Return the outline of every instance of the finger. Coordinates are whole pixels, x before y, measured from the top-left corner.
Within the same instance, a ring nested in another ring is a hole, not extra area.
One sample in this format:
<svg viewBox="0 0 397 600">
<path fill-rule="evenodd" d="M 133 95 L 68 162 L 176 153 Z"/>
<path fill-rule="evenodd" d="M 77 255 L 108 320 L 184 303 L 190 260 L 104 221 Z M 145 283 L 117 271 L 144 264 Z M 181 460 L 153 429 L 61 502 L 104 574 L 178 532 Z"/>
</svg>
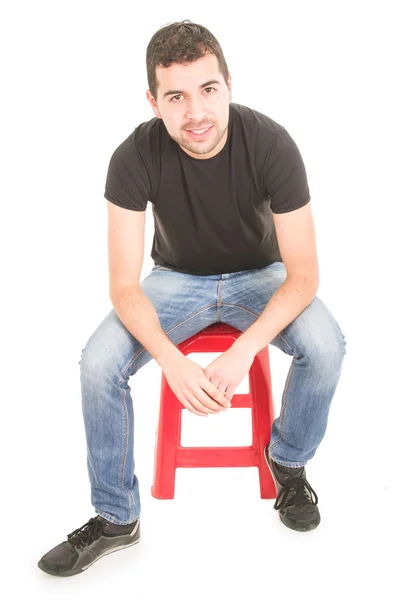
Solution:
<svg viewBox="0 0 397 600">
<path fill-rule="evenodd" d="M 186 409 L 195 414 L 199 416 L 204 416 L 208 417 L 208 414 L 195 409 L 195 408 L 191 402 L 188 399 L 184 398 L 182 404 L 184 405 Z"/>
<path fill-rule="evenodd" d="M 227 385 L 226 387 L 224 387 L 221 386 L 221 387 L 216 386 L 220 393 L 225 396 L 226 394 Z"/>
<path fill-rule="evenodd" d="M 201 383 L 201 387 L 208 393 L 209 397 L 218 403 L 223 407 L 228 408 L 230 407 L 230 403 L 227 397 L 223 394 L 208 380 Z"/>
<path fill-rule="evenodd" d="M 221 394 L 224 394 L 225 390 L 226 392 L 227 385 L 225 386 L 220 380 L 209 377 L 208 379 Z"/>
<path fill-rule="evenodd" d="M 227 406 L 230 407 L 231 405 L 231 401 L 234 394 L 234 393 L 230 387 L 230 385 L 224 392 L 223 390 L 223 395 L 227 402 Z"/>
<path fill-rule="evenodd" d="M 205 406 L 217 412 L 221 411 L 226 410 L 226 407 L 221 404 L 208 394 L 202 389 L 199 389 L 195 394 L 199 401 Z"/>
<path fill-rule="evenodd" d="M 206 391 L 210 397 L 210 398 L 227 407 L 229 407 L 226 401 L 226 405 L 224 402 L 225 391 L 228 386 L 225 387 L 219 380 L 212 375 L 208 377 L 205 383 L 210 382 L 211 386 L 213 386 L 211 390 L 217 390 L 221 396 L 216 393 L 218 392 L 209 392 L 206 385 Z M 204 389 L 204 385 L 200 386 Z"/>
<path fill-rule="evenodd" d="M 187 397 L 197 410 L 204 411 L 210 414 L 217 414 L 222 408 L 219 404 L 215 402 L 200 389 L 188 393 Z"/>
<path fill-rule="evenodd" d="M 228 386 L 221 383 L 221 382 L 214 379 L 209 378 L 209 380 L 214 386 L 222 395 L 226 395 L 226 390 Z"/>
</svg>

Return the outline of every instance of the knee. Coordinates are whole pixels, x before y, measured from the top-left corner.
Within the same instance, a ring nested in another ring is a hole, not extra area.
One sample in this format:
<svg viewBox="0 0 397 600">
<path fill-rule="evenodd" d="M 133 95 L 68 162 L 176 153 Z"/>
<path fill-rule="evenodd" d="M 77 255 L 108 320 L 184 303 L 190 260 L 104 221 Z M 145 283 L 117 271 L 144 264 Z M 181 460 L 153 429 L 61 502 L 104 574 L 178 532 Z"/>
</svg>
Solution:
<svg viewBox="0 0 397 600">
<path fill-rule="evenodd" d="M 309 357 L 312 359 L 312 362 L 320 366 L 322 370 L 338 370 L 342 364 L 346 351 L 346 339 L 337 323 L 331 324 L 326 331 L 318 329 L 310 335 L 307 348 Z"/>
<path fill-rule="evenodd" d="M 346 353 L 346 341 L 344 335 L 338 332 L 335 335 L 327 339 L 321 339 L 321 345 L 318 346 L 318 354 L 319 360 L 328 365 L 337 367 L 341 364 Z"/>
<path fill-rule="evenodd" d="M 97 380 L 102 379 L 108 375 L 117 371 L 111 356 L 106 348 L 101 347 L 94 343 L 88 342 L 84 349 L 82 351 L 79 362 L 81 377 L 84 378 L 93 379 Z"/>
<path fill-rule="evenodd" d="M 126 378 L 129 373 L 130 356 L 133 356 L 135 351 L 134 340 L 131 335 L 121 322 L 113 308 L 110 312 L 88 339 L 85 346 L 82 350 L 78 364 L 80 365 L 81 378 L 86 379 L 90 382 L 108 380 L 106 381 L 119 382 L 121 377 Z"/>
<path fill-rule="evenodd" d="M 309 362 L 326 367 L 339 367 L 346 353 L 346 339 L 338 323 L 333 315 L 321 300 L 317 296 L 306 310 L 297 318 L 297 328 L 296 332 L 298 344 L 302 353 L 309 357 Z"/>
</svg>

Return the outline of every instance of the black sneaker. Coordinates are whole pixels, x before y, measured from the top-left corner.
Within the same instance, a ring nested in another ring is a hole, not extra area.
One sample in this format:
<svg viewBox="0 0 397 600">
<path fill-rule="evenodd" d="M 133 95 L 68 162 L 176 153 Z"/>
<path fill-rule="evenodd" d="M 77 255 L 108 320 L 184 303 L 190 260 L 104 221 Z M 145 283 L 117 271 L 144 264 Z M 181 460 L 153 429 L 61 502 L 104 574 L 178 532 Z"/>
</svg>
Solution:
<svg viewBox="0 0 397 600">
<path fill-rule="evenodd" d="M 65 577 L 81 573 L 101 557 L 108 554 L 136 544 L 140 539 L 140 522 L 139 518 L 132 523 L 125 525 L 118 525 L 108 522 L 98 514 L 95 518 L 91 518 L 87 523 L 67 536 L 68 540 L 56 546 L 43 556 L 38 563 L 38 567 L 48 574 Z"/>
<path fill-rule="evenodd" d="M 284 466 L 274 462 L 269 453 L 269 444 L 265 449 L 265 457 L 274 481 L 278 495 L 274 507 L 279 513 L 281 521 L 289 528 L 299 531 L 308 531 L 316 528 L 320 522 L 320 514 L 317 506 L 318 498 L 316 494 L 306 479 L 306 474 L 305 467 L 295 468 Z"/>
</svg>

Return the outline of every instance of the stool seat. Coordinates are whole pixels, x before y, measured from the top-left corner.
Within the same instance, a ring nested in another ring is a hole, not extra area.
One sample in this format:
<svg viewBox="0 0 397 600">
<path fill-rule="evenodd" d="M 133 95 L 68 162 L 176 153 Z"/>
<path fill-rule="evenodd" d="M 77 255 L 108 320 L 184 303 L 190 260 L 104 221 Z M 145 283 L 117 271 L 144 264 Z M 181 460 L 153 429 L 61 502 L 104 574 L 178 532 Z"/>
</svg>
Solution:
<svg viewBox="0 0 397 600">
<path fill-rule="evenodd" d="M 187 410 L 177 398 L 170 387 L 164 374 L 162 372 L 159 414 L 156 437 L 153 484 L 151 488 L 152 496 L 158 499 L 174 499 L 175 473 L 177 467 L 193 468 L 222 467 L 258 467 L 260 487 L 260 495 L 262 499 L 276 499 L 276 489 L 264 455 L 264 448 L 269 443 L 274 416 L 268 347 L 266 346 L 255 357 L 248 374 L 249 394 L 235 394 L 231 400 L 232 406 L 229 410 L 236 408 L 250 408 L 252 413 L 252 446 L 206 447 L 181 447 L 181 432 L 182 410 Z M 241 331 L 227 324 L 216 323 L 211 325 L 177 345 L 178 349 L 185 355 L 194 352 L 225 352 L 241 334 Z"/>
</svg>

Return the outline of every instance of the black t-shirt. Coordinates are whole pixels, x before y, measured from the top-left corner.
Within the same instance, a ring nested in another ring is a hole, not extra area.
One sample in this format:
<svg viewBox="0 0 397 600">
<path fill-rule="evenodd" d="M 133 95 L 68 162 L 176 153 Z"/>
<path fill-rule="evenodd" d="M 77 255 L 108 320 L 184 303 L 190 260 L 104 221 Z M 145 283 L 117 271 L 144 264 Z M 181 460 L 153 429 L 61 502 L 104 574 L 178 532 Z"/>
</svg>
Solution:
<svg viewBox="0 0 397 600">
<path fill-rule="evenodd" d="M 282 261 L 278 245 L 272 213 L 287 213 L 305 205 L 311 200 L 304 163 L 297 145 L 284 127 L 260 112 L 236 103 L 229 103 L 228 137 L 224 146 L 218 154 L 208 159 L 191 158 L 170 136 L 162 120 L 156 117 L 139 125 L 112 153 L 108 170 L 104 195 L 106 199 L 126 209 L 144 211 L 151 201 L 155 227 L 151 255 L 156 264 L 181 272 L 197 275 L 218 274 L 265 267 L 276 261 Z"/>
</svg>

